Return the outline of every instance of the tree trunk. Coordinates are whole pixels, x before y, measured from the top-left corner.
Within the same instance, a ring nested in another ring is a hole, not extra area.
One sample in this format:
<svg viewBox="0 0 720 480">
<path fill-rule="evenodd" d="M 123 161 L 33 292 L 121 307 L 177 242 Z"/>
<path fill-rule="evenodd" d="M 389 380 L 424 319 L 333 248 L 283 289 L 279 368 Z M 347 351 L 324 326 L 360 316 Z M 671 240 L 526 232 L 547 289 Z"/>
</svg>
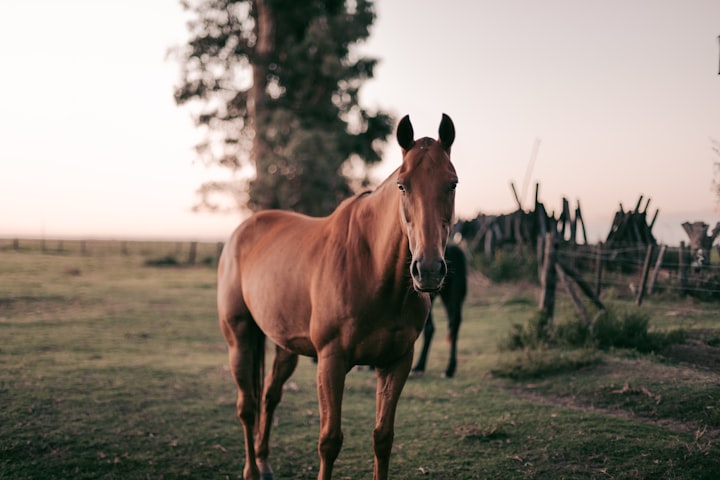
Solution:
<svg viewBox="0 0 720 480">
<path fill-rule="evenodd" d="M 710 254 L 712 247 L 714 241 L 720 233 L 720 221 L 708 236 L 708 231 L 709 225 L 703 222 L 699 221 L 692 223 L 686 222 L 681 225 L 690 239 L 690 251 L 692 260 L 696 268 L 702 268 L 710 265 Z"/>
<path fill-rule="evenodd" d="M 255 26 L 256 43 L 254 52 L 256 60 L 253 65 L 253 83 L 250 89 L 247 104 L 249 118 L 254 135 L 252 149 L 252 159 L 256 166 L 259 175 L 261 174 L 262 160 L 269 153 L 269 148 L 265 139 L 259 132 L 269 120 L 265 102 L 265 93 L 267 89 L 267 66 L 268 60 L 275 47 L 274 42 L 274 34 L 275 26 L 273 13 L 267 0 L 255 0 L 257 12 L 257 22 Z"/>
</svg>

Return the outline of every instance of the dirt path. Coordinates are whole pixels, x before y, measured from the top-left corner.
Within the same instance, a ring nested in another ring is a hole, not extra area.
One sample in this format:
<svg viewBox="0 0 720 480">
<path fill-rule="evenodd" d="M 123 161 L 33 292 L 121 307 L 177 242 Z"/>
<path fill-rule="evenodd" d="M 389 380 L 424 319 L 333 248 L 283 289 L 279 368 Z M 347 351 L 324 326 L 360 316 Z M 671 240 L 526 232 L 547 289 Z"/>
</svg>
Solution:
<svg viewBox="0 0 720 480">
<path fill-rule="evenodd" d="M 633 420 L 647 424 L 661 427 L 677 433 L 693 436 L 696 442 L 701 441 L 714 443 L 720 440 L 720 429 L 711 428 L 707 426 L 702 426 L 689 422 L 682 422 L 675 419 L 659 418 L 651 418 L 634 414 L 625 410 L 613 408 L 604 408 L 581 404 L 568 397 L 551 396 L 521 388 L 511 388 L 512 393 L 525 400 L 546 405 L 566 408 L 574 410 L 628 420 Z"/>
<path fill-rule="evenodd" d="M 701 422 L 702 414 L 697 414 L 697 421 L 687 421 L 676 418 L 669 418 L 667 412 L 663 415 L 643 414 L 641 409 L 630 407 L 622 409 L 621 402 L 607 399 L 636 398 L 651 404 L 666 402 L 677 402 L 679 411 L 683 411 L 683 397 L 675 389 L 674 396 L 670 390 L 663 391 L 663 387 L 673 386 L 680 382 L 687 384 L 688 388 L 720 385 L 720 348 L 709 345 L 697 339 L 690 339 L 683 344 L 672 346 L 662 353 L 662 361 L 647 359 L 623 359 L 609 356 L 600 365 L 591 368 L 585 373 L 576 372 L 575 376 L 587 375 L 587 382 L 579 381 L 575 387 L 571 387 L 572 383 L 563 381 L 564 391 L 559 395 L 553 393 L 552 380 L 544 380 L 539 383 L 509 387 L 514 394 L 529 401 L 623 419 L 629 419 L 662 427 L 671 431 L 692 436 L 696 442 L 720 442 L 720 428 Z M 720 408 L 712 399 L 708 399 L 708 408 Z M 596 406 L 608 403 L 617 403 L 618 406 Z"/>
</svg>

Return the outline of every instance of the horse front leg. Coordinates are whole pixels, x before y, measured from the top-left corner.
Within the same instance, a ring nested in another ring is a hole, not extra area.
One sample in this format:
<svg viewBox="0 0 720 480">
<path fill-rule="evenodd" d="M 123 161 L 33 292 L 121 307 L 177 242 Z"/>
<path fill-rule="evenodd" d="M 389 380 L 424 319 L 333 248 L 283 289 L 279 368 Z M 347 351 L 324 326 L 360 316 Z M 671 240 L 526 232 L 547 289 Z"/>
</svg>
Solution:
<svg viewBox="0 0 720 480">
<path fill-rule="evenodd" d="M 263 394 L 257 440 L 256 461 L 262 480 L 273 480 L 274 476 L 268 460 L 269 452 L 269 442 L 274 412 L 282 397 L 282 388 L 284 384 L 294 371 L 298 362 L 298 355 L 276 346 L 276 350 L 272 368 L 265 380 L 265 390 Z"/>
<path fill-rule="evenodd" d="M 348 369 L 347 363 L 340 357 L 320 352 L 318 356 L 317 379 L 317 386 L 320 421 L 320 431 L 318 445 L 318 451 L 320 459 L 320 466 L 318 476 L 318 480 L 330 480 L 334 463 L 340 452 L 343 441 L 343 433 L 341 427 L 341 411 L 345 380 Z"/>
<path fill-rule="evenodd" d="M 384 480 L 388 478 L 389 463 L 394 437 L 394 426 L 397 404 L 400 396 L 410 372 L 413 356 L 412 349 L 390 367 L 376 369 L 377 375 L 376 404 L 376 423 L 373 433 L 373 447 L 375 455 L 373 480 Z"/>
</svg>

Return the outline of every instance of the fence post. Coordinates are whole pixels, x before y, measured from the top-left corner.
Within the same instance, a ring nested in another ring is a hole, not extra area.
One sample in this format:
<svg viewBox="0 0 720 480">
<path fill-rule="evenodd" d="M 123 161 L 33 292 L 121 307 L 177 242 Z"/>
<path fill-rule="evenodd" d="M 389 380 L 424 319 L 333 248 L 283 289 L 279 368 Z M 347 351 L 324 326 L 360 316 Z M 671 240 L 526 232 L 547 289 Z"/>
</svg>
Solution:
<svg viewBox="0 0 720 480">
<path fill-rule="evenodd" d="M 579 272 L 575 268 L 568 264 L 566 264 L 561 260 L 557 260 L 558 265 L 566 276 L 573 280 L 582 291 L 592 302 L 595 306 L 601 310 L 606 310 L 605 306 L 595 294 L 589 284 L 584 280 Z"/>
<path fill-rule="evenodd" d="M 555 237 L 555 233 L 551 232 L 546 234 L 545 239 L 545 247 L 544 260 L 541 278 L 540 278 L 542 290 L 539 304 L 543 317 L 544 324 L 540 326 L 545 327 L 552 318 L 554 313 L 556 282 L 556 273 L 555 266 L 556 260 Z"/>
<path fill-rule="evenodd" d="M 574 288 L 572 284 L 567 277 L 567 275 L 560 263 L 556 263 L 555 266 L 556 273 L 567 292 L 576 310 L 585 321 L 586 325 L 590 325 L 591 321 L 591 318 Z"/>
<path fill-rule="evenodd" d="M 494 244 L 495 242 L 493 229 L 491 228 L 487 230 L 485 235 L 484 252 L 485 258 L 492 259 L 494 254 Z"/>
<path fill-rule="evenodd" d="M 587 234 L 584 222 L 581 211 L 580 202 L 581 201 L 577 200 L 577 206 L 575 212 L 575 217 L 577 221 L 579 221 L 581 228 L 583 240 L 583 244 L 588 245 Z"/>
<path fill-rule="evenodd" d="M 685 247 L 685 243 L 681 240 L 678 253 L 678 262 L 680 286 L 680 291 L 682 295 L 686 295 L 687 283 L 687 268 L 685 262 L 686 251 Z"/>
<path fill-rule="evenodd" d="M 537 262 L 538 280 L 542 282 L 542 278 L 544 265 L 545 237 L 545 233 L 537 236 L 537 245 L 536 250 Z"/>
<path fill-rule="evenodd" d="M 636 304 L 639 306 L 641 305 L 645 292 L 648 275 L 649 270 L 654 249 L 654 245 L 649 243 L 646 253 L 642 271 L 636 300 Z"/>
<path fill-rule="evenodd" d="M 596 297 L 600 298 L 601 290 L 602 273 L 603 265 L 603 243 L 599 242 L 596 248 L 596 254 L 595 261 L 596 259 L 595 268 L 595 293 Z"/>
<path fill-rule="evenodd" d="M 653 294 L 654 286 L 656 282 L 659 271 L 662 266 L 662 263 L 667 246 L 664 244 L 662 244 L 659 251 L 653 271 L 648 284 L 647 290 L 648 294 Z"/>
<path fill-rule="evenodd" d="M 190 265 L 195 265 L 196 261 L 197 251 L 197 242 L 194 241 L 190 243 L 190 244 L 188 256 L 188 262 L 186 262 Z"/>
<path fill-rule="evenodd" d="M 13 240 L 13 249 L 15 250 L 19 250 L 20 246 L 19 242 L 19 238 L 18 240 L 17 238 Z"/>
</svg>

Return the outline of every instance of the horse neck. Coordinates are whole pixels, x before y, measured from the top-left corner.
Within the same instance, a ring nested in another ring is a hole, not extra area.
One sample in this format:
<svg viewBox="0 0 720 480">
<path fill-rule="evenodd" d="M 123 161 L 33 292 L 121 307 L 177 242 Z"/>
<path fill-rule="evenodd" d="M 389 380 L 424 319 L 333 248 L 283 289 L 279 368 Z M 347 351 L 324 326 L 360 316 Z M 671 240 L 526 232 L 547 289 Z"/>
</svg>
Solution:
<svg viewBox="0 0 720 480">
<path fill-rule="evenodd" d="M 359 205 L 357 223 L 363 230 L 362 234 L 372 256 L 374 271 L 377 275 L 387 279 L 394 277 L 406 278 L 411 256 L 407 237 L 400 220 L 399 205 L 399 195 L 396 185 L 397 170 L 387 179 Z"/>
</svg>

